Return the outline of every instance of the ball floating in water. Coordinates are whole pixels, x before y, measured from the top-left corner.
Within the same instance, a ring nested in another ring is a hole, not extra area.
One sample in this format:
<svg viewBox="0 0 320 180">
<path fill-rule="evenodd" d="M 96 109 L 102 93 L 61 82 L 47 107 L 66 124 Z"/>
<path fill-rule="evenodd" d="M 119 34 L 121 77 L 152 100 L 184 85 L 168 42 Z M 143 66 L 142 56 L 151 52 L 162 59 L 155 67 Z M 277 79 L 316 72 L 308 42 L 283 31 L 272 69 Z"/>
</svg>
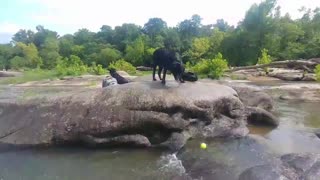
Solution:
<svg viewBox="0 0 320 180">
<path fill-rule="evenodd" d="M 206 149 L 207 147 L 206 143 L 201 143 L 200 148 L 202 149 Z"/>
</svg>

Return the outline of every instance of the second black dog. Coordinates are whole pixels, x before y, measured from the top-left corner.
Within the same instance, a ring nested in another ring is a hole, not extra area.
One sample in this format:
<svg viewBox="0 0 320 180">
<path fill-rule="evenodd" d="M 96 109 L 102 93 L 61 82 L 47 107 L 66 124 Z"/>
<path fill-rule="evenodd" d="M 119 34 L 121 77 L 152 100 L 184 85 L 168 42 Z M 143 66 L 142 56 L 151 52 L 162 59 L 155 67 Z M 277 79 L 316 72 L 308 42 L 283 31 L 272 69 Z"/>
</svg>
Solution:
<svg viewBox="0 0 320 180">
<path fill-rule="evenodd" d="M 156 81 L 155 74 L 155 73 L 157 66 L 159 67 L 158 74 L 160 80 L 162 80 L 162 83 L 165 84 L 166 82 L 166 75 L 168 69 L 173 75 L 176 81 L 179 81 L 183 83 L 184 81 L 182 77 L 183 74 L 185 69 L 184 68 L 182 62 L 179 61 L 176 56 L 175 52 L 164 48 L 160 48 L 155 51 L 153 55 L 153 80 Z M 163 68 L 163 78 L 161 78 L 161 74 Z"/>
<path fill-rule="evenodd" d="M 198 78 L 196 74 L 191 72 L 184 72 L 182 78 L 183 76 L 183 80 L 187 81 L 194 82 L 198 80 Z"/>
<path fill-rule="evenodd" d="M 109 72 L 112 77 L 116 79 L 118 84 L 122 84 L 129 83 L 129 81 L 117 73 L 115 69 L 114 68 L 110 68 L 112 69 L 109 69 Z"/>
</svg>

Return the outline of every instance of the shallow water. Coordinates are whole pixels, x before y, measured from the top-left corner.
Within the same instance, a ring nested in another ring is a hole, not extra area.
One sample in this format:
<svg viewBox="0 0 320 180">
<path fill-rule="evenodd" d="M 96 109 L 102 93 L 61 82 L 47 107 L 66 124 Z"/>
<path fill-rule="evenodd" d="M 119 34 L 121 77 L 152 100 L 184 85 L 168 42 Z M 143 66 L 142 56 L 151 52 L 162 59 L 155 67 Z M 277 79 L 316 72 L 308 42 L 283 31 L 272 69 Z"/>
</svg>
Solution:
<svg viewBox="0 0 320 180">
<path fill-rule="evenodd" d="M 205 141 L 209 147 L 205 150 L 202 150 L 198 147 L 203 140 L 195 139 L 189 141 L 186 147 L 177 154 L 168 154 L 160 151 L 139 149 L 133 150 L 114 149 L 108 150 L 67 149 L 61 148 L 46 150 L 36 150 L 2 151 L 0 154 L 0 179 L 7 180 L 48 180 L 77 179 L 82 180 L 86 179 L 97 180 L 103 179 L 118 180 L 131 179 L 129 180 L 152 179 L 158 180 L 165 179 L 185 179 L 190 176 L 193 179 L 219 179 L 228 180 L 237 179 L 238 175 L 244 170 L 249 167 L 273 161 L 279 156 L 288 153 L 311 152 L 320 152 L 320 140 L 311 132 L 315 128 L 320 128 L 320 103 L 293 102 L 281 101 L 276 101 L 275 110 L 280 119 L 280 126 L 275 129 L 256 127 L 250 127 L 250 136 L 239 139 L 229 139 L 209 141 Z M 5 86 L 0 89 L 0 100 L 11 100 L 18 97 L 28 96 L 28 91 L 10 88 L 13 91 L 8 92 Z M 54 88 L 49 91 L 53 93 L 60 92 L 69 92 L 73 89 L 68 88 L 58 89 Z M 38 89 L 36 94 L 48 93 L 48 89 Z M 269 85 L 263 84 L 264 88 Z"/>
</svg>

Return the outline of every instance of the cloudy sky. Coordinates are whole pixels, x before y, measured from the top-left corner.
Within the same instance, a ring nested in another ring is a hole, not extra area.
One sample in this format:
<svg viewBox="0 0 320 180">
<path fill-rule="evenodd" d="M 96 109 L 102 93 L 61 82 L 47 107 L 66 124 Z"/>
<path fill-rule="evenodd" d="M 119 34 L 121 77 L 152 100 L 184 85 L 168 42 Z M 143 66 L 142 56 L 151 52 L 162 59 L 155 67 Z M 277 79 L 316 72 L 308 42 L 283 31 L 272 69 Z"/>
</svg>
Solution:
<svg viewBox="0 0 320 180">
<path fill-rule="evenodd" d="M 179 22 L 190 17 L 194 14 L 199 14 L 203 19 L 203 24 L 212 24 L 218 19 L 223 18 L 230 24 L 235 25 L 242 20 L 246 12 L 252 4 L 261 2 L 261 0 L 157 0 L 66 0 L 0 0 L 0 43 L 8 42 L 13 34 L 20 29 L 35 29 L 35 26 L 42 25 L 46 28 L 54 30 L 60 34 L 73 33 L 80 28 L 87 28 L 93 31 L 97 31 L 104 23 L 113 27 L 128 22 L 137 24 L 142 26 L 150 17 L 159 17 L 166 21 L 169 26 L 175 26 Z M 320 0 L 277 0 L 280 6 L 283 14 L 289 12 L 292 17 L 296 18 L 300 16 L 298 9 L 303 6 L 313 8 L 320 5 Z"/>
</svg>

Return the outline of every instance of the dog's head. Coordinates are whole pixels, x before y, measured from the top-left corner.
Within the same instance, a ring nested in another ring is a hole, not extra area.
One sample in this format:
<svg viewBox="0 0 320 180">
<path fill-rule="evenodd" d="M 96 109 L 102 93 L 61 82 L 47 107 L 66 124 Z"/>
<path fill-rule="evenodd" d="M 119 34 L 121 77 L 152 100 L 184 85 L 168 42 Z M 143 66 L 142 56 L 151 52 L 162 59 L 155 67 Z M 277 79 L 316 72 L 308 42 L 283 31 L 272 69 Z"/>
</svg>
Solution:
<svg viewBox="0 0 320 180">
<path fill-rule="evenodd" d="M 185 70 L 184 66 L 183 66 L 182 62 L 176 61 L 174 62 L 173 63 L 170 69 L 176 81 L 180 80 L 181 79 L 183 74 Z"/>
<path fill-rule="evenodd" d="M 114 68 L 109 68 L 109 72 L 112 77 L 116 74 L 116 69 Z"/>
</svg>

